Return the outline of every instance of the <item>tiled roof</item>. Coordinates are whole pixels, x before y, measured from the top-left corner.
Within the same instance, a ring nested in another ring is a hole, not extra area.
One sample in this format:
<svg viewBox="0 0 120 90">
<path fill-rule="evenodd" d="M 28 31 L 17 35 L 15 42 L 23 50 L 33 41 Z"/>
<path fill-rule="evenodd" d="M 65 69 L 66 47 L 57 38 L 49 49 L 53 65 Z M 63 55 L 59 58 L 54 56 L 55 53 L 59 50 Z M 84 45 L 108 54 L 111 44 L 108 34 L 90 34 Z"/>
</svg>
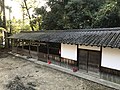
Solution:
<svg viewBox="0 0 120 90">
<path fill-rule="evenodd" d="M 59 43 L 76 44 L 85 45 L 98 46 L 109 47 L 116 48 L 120 48 L 120 28 L 106 28 L 102 29 L 86 29 L 74 30 L 70 30 L 54 31 L 49 31 L 33 32 L 25 32 L 19 33 L 9 37 L 10 38 L 22 39 L 31 40 L 37 40 L 43 42 L 41 41 L 48 42 L 55 42 Z"/>
</svg>

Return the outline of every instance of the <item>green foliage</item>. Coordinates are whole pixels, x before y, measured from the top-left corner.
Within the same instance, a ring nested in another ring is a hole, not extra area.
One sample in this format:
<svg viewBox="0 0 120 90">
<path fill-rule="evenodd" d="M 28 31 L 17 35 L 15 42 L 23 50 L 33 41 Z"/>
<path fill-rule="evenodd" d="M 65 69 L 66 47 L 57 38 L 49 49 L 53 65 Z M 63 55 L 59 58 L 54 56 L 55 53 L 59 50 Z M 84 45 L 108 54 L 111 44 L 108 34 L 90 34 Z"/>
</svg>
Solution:
<svg viewBox="0 0 120 90">
<path fill-rule="evenodd" d="M 43 17 L 43 21 L 42 25 L 43 29 L 52 30 L 53 29 L 57 29 L 55 30 L 59 29 L 63 29 L 64 27 L 63 17 L 64 15 L 64 4 L 62 2 L 56 1 L 54 2 L 52 2 L 52 5 L 49 1 L 48 5 L 50 5 L 51 11 L 50 12 L 46 12 L 48 13 Z"/>
<path fill-rule="evenodd" d="M 35 31 L 43 29 L 41 28 L 42 18 L 41 16 L 37 16 L 36 18 L 35 16 L 31 22 L 32 26 L 33 26 Z"/>
<path fill-rule="evenodd" d="M 48 12 L 46 9 L 48 8 L 46 7 L 36 8 L 35 11 L 36 16 L 37 15 L 41 15 L 41 24 L 40 24 L 42 29 L 50 30 L 57 29 L 55 30 L 60 29 L 64 29 L 64 16 L 63 18 L 64 14 L 64 3 L 59 0 L 58 1 L 56 0 L 49 0 L 49 2 L 47 2 L 47 3 L 49 7 L 50 9 L 51 7 L 51 11 Z"/>
<path fill-rule="evenodd" d="M 116 1 L 109 1 L 111 2 L 107 2 L 103 5 L 101 7 L 98 12 L 95 13 L 95 17 L 93 22 L 92 25 L 94 27 L 116 27 L 120 26 L 119 21 L 120 21 L 119 10 L 118 5 Z"/>
<path fill-rule="evenodd" d="M 67 4 L 65 8 L 66 12 L 66 16 L 67 26 L 66 24 L 67 28 L 83 28 L 85 23 L 86 23 L 87 26 L 87 22 L 89 26 L 89 22 L 91 19 L 91 14 L 89 10 L 87 8 L 85 3 L 80 1 L 75 1 L 73 2 L 69 2 L 68 5 Z"/>
<path fill-rule="evenodd" d="M 47 4 L 51 9 L 51 11 L 47 12 L 46 7 L 38 8 L 36 8 L 35 13 L 42 16 L 42 21 L 41 26 L 42 24 L 42 29 L 52 30 L 53 29 L 71 29 L 88 28 L 96 28 L 113 27 L 119 27 L 120 25 L 119 20 L 120 22 L 120 1 L 118 0 L 64 0 L 64 2 L 61 0 L 49 0 L 47 3 Z"/>
<path fill-rule="evenodd" d="M 28 24 L 24 24 L 23 26 L 23 21 L 21 20 L 16 20 L 14 17 L 12 20 L 12 34 L 19 33 L 21 31 L 30 31 L 30 26 L 28 22 Z"/>
<path fill-rule="evenodd" d="M 94 13 L 97 12 L 98 12 L 100 5 L 103 4 L 104 1 L 100 0 L 79 0 L 77 1 L 72 1 L 67 4 L 65 8 L 66 12 L 66 18 L 67 24 L 67 28 L 71 28 L 75 29 L 82 28 L 91 28 L 92 22 L 94 18 Z"/>
</svg>

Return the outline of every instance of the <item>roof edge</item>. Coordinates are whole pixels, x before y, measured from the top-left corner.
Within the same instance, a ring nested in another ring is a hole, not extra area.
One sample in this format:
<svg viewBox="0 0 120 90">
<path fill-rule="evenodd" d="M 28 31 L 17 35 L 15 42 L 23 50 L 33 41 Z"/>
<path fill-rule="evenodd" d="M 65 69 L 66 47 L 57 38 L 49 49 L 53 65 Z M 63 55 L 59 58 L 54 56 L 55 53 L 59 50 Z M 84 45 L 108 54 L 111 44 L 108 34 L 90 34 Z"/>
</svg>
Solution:
<svg viewBox="0 0 120 90">
<path fill-rule="evenodd" d="M 75 31 L 73 32 L 86 31 L 120 31 L 120 27 L 116 27 L 114 28 L 97 28 L 83 29 L 72 29 L 58 30 L 47 30 L 33 31 L 22 31 L 19 33 L 30 33 L 43 32 L 71 32 Z"/>
</svg>

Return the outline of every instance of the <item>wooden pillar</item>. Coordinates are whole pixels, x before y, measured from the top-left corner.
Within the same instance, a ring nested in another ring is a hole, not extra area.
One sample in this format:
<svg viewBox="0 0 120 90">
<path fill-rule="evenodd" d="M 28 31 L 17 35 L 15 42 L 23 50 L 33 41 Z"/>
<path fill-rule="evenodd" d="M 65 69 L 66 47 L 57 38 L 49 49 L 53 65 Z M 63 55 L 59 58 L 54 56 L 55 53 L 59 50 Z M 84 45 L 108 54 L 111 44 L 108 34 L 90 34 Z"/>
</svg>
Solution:
<svg viewBox="0 0 120 90">
<path fill-rule="evenodd" d="M 49 59 L 49 43 L 47 43 L 47 62 Z"/>
<path fill-rule="evenodd" d="M 31 43 L 31 39 L 29 42 L 29 53 L 30 55 L 30 51 L 31 47 L 30 49 Z"/>
<path fill-rule="evenodd" d="M 11 38 L 11 52 L 12 50 L 13 44 L 13 40 Z"/>
<path fill-rule="evenodd" d="M 79 67 L 79 45 L 77 43 L 77 67 Z"/>
<path fill-rule="evenodd" d="M 88 56 L 89 58 L 89 53 L 87 49 L 87 74 L 88 72 L 88 58 L 89 60 Z"/>
<path fill-rule="evenodd" d="M 14 39 L 10 39 L 12 40 L 12 52 L 14 48 Z"/>
<path fill-rule="evenodd" d="M 22 51 L 24 48 L 24 40 L 22 40 Z"/>
<path fill-rule="evenodd" d="M 61 67 L 61 44 L 60 42 L 60 46 L 59 50 L 60 50 L 59 52 L 60 64 Z"/>
<path fill-rule="evenodd" d="M 12 49 L 12 39 L 9 39 L 10 42 L 9 45 L 10 43 L 9 47 L 11 51 Z"/>
<path fill-rule="evenodd" d="M 18 54 L 18 47 L 19 39 L 17 39 L 16 44 L 17 50 L 16 48 Z"/>
<path fill-rule="evenodd" d="M 102 56 L 102 47 L 100 47 L 100 60 L 99 69 L 100 75 L 101 73 L 101 68 Z"/>
<path fill-rule="evenodd" d="M 39 52 L 39 42 L 37 45 L 37 55 Z"/>
</svg>

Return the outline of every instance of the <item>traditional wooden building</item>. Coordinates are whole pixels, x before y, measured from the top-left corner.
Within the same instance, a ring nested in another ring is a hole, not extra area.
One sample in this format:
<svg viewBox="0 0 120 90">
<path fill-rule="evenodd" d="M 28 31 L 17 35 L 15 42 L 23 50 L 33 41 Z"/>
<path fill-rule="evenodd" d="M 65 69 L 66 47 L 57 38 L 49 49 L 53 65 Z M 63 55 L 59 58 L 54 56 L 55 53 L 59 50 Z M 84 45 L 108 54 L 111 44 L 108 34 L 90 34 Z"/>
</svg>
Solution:
<svg viewBox="0 0 120 90">
<path fill-rule="evenodd" d="M 48 62 L 48 61 L 54 64 L 67 68 L 72 69 L 77 68 L 79 72 L 80 71 L 84 71 L 82 72 L 90 73 L 90 75 L 95 75 L 102 79 L 104 79 L 120 84 L 120 28 L 108 28 L 100 29 L 102 28 L 98 29 L 90 29 L 70 30 L 50 31 L 25 32 L 22 32 L 9 37 L 10 40 L 11 38 L 12 44 L 12 51 L 19 54 L 34 58 L 41 61 Z"/>
</svg>

